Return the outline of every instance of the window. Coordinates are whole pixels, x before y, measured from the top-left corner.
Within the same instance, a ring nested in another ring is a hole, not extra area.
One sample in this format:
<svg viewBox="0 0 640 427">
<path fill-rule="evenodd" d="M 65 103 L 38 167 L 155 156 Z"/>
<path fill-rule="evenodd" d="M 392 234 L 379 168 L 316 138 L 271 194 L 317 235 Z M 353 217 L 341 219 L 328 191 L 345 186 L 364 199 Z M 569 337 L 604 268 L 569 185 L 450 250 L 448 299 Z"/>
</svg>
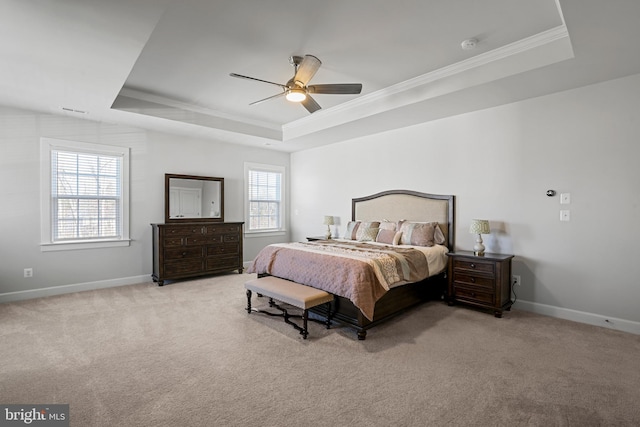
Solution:
<svg viewBox="0 0 640 427">
<path fill-rule="evenodd" d="M 54 250 L 129 245 L 128 206 L 128 180 L 129 152 L 127 148 L 41 138 L 42 198 L 42 250 Z"/>
<path fill-rule="evenodd" d="M 285 178 L 284 167 L 258 164 L 246 163 L 245 168 L 246 214 L 246 233 L 280 232 L 285 230 L 285 213 L 284 198 Z"/>
</svg>

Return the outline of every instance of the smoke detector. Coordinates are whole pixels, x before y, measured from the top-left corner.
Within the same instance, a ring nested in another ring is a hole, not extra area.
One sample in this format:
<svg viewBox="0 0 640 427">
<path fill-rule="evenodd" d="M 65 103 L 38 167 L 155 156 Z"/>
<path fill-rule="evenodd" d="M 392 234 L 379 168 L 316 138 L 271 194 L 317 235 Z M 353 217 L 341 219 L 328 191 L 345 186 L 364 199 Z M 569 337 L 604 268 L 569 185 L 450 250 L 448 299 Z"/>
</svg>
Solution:
<svg viewBox="0 0 640 427">
<path fill-rule="evenodd" d="M 472 50 L 476 48 L 478 41 L 478 39 L 474 38 L 469 38 L 471 39 L 464 40 L 461 44 L 461 48 L 464 50 Z"/>
</svg>

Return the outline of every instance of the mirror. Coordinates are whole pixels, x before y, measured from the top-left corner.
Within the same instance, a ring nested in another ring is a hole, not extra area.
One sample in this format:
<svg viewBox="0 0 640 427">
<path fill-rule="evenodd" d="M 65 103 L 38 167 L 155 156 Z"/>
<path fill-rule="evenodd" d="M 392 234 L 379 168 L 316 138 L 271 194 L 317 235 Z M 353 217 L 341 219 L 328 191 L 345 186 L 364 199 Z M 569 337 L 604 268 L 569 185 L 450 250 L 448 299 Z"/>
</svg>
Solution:
<svg viewBox="0 0 640 427">
<path fill-rule="evenodd" d="M 198 176 L 169 174 L 165 174 L 165 222 L 189 221 L 194 222 L 224 222 L 224 178 Z"/>
</svg>

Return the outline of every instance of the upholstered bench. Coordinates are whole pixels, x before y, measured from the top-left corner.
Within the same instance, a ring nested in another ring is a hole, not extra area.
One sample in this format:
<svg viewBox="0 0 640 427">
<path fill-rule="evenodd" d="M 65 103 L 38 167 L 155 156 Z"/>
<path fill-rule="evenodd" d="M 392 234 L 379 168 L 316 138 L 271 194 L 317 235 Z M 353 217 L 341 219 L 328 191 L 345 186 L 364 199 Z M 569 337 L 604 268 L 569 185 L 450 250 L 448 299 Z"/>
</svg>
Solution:
<svg viewBox="0 0 640 427">
<path fill-rule="evenodd" d="M 307 326 L 308 320 L 313 320 L 325 324 L 328 330 L 331 324 L 331 313 L 330 304 L 333 299 L 333 295 L 324 291 L 311 287 L 287 280 L 271 276 L 265 276 L 245 283 L 247 299 L 247 313 L 258 312 L 274 316 L 284 317 L 284 321 L 294 327 L 306 340 L 308 333 Z M 251 303 L 252 292 L 269 297 L 269 306 L 277 309 L 282 313 L 274 313 L 267 311 L 252 308 Z M 327 318 L 324 322 L 313 318 L 309 319 L 308 313 L 308 309 L 321 304 L 327 304 Z M 288 313 L 286 309 L 275 303 L 274 300 L 294 306 L 303 310 L 302 315 L 293 315 Z M 302 318 L 303 326 L 301 327 L 288 319 L 293 318 Z"/>
</svg>

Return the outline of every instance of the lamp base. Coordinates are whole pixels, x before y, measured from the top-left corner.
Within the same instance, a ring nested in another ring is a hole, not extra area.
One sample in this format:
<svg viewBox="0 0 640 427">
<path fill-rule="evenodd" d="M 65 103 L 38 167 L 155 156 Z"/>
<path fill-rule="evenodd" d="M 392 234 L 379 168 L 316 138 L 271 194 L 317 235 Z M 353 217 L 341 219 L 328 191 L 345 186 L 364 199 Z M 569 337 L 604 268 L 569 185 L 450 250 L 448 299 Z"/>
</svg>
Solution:
<svg viewBox="0 0 640 427">
<path fill-rule="evenodd" d="M 478 234 L 477 236 L 476 242 L 473 249 L 474 249 L 474 255 L 479 256 L 484 256 L 485 251 L 485 247 L 482 240 L 481 234 Z"/>
<path fill-rule="evenodd" d="M 327 231 L 325 232 L 325 236 L 324 236 L 326 240 L 328 240 L 332 238 L 331 231 L 330 232 L 330 228 L 331 227 L 327 226 Z"/>
</svg>

